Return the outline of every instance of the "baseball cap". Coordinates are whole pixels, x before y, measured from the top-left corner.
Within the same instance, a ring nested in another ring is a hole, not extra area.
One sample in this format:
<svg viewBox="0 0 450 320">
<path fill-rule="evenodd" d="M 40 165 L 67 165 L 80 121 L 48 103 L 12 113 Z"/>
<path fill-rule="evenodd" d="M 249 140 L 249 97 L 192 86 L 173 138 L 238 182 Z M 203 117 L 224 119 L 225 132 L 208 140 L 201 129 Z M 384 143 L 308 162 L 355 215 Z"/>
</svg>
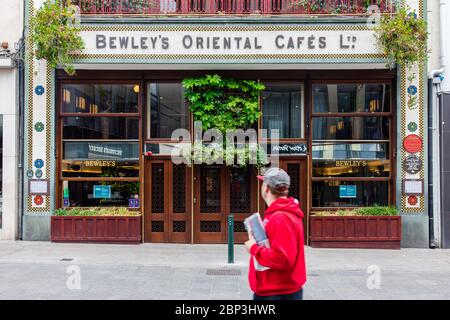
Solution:
<svg viewBox="0 0 450 320">
<path fill-rule="evenodd" d="M 266 171 L 265 172 L 263 176 L 259 175 L 258 174 L 257 178 L 265 183 L 269 186 L 273 188 L 276 188 L 277 186 L 282 184 L 290 186 L 290 176 L 282 169 L 277 167 L 274 167 L 270 168 Z"/>
</svg>

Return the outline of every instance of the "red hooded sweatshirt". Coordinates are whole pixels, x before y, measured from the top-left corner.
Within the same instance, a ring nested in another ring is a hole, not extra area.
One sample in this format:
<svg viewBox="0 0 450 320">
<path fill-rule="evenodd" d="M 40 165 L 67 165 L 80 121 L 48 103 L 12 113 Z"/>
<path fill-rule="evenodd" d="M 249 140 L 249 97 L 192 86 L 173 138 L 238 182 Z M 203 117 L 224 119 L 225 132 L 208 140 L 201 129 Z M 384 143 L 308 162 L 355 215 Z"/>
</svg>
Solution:
<svg viewBox="0 0 450 320">
<path fill-rule="evenodd" d="M 270 205 L 267 209 L 264 216 L 264 221 L 267 235 L 270 242 L 270 248 L 261 247 L 255 244 L 250 248 L 251 259 L 250 257 L 249 278 L 250 286 L 253 292 L 260 296 L 265 296 L 290 294 L 300 290 L 306 281 L 306 271 L 304 251 L 304 235 L 302 219 L 304 214 L 299 207 L 298 201 L 293 198 L 279 198 Z M 256 271 L 252 259 L 255 259 L 263 266 L 270 268 L 264 271 Z"/>
</svg>

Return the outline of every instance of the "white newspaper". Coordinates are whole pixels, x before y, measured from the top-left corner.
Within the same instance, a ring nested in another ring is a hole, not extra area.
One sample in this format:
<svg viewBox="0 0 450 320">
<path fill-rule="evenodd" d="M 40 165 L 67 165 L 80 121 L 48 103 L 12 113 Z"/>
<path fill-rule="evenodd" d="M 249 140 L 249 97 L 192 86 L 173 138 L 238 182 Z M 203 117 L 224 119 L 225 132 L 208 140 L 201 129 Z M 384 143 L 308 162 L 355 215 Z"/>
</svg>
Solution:
<svg viewBox="0 0 450 320">
<path fill-rule="evenodd" d="M 255 213 L 244 220 L 244 224 L 247 230 L 252 233 L 258 246 L 262 246 L 270 249 L 270 243 L 266 233 L 264 224 L 259 213 Z M 259 263 L 255 257 L 253 257 L 254 266 L 256 271 L 264 271 L 270 269 L 270 268 L 263 266 Z"/>
</svg>

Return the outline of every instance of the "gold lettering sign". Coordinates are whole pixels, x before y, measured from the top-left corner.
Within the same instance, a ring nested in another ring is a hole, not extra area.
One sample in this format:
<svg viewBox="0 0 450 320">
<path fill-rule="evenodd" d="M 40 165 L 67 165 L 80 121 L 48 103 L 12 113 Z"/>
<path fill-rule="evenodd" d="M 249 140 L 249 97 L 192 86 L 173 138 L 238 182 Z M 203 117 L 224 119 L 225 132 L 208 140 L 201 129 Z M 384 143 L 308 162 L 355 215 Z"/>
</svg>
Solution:
<svg viewBox="0 0 450 320">
<path fill-rule="evenodd" d="M 363 167 L 367 166 L 367 161 L 365 160 L 340 160 L 335 162 L 336 167 Z"/>
<path fill-rule="evenodd" d="M 115 167 L 116 165 L 116 161 L 98 160 L 88 160 L 84 161 L 84 166 L 87 167 Z"/>
</svg>

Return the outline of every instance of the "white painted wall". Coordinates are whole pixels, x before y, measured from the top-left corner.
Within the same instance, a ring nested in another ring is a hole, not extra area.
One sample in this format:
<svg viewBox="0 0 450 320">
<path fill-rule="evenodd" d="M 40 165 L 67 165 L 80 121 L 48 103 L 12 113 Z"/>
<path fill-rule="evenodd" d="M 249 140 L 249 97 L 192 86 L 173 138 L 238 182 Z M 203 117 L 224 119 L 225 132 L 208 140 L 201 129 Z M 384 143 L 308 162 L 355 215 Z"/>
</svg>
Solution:
<svg viewBox="0 0 450 320">
<path fill-rule="evenodd" d="M 439 69 L 441 61 L 440 60 L 441 51 L 440 34 L 440 5 L 439 1 L 433 0 L 427 2 L 427 10 L 428 8 L 427 19 L 429 36 L 429 40 L 428 47 L 432 50 L 429 56 L 428 65 L 428 71 L 432 70 Z"/>
<path fill-rule="evenodd" d="M 0 53 L 1 64 L 0 71 L 0 113 L 3 118 L 3 173 L 1 179 L 3 194 L 2 208 L 3 216 L 2 228 L 0 232 L 0 239 L 7 239 L 11 240 L 16 239 L 18 235 L 19 217 L 19 205 L 18 207 L 19 185 L 18 165 L 19 155 L 19 121 L 18 98 L 18 71 L 13 67 L 8 67 L 8 58 Z M 22 36 L 23 28 L 23 14 L 24 0 L 2 0 L 2 14 L 0 14 L 0 42 L 8 42 L 10 51 L 15 52 L 15 45 Z"/>
<path fill-rule="evenodd" d="M 441 0 L 435 2 L 440 2 L 440 6 L 441 18 L 445 17 L 444 19 L 440 19 L 440 32 L 443 32 L 443 35 L 441 37 L 441 65 L 445 67 L 444 80 L 441 84 L 441 88 L 443 91 L 450 92 L 450 31 L 450 0 Z"/>
</svg>

